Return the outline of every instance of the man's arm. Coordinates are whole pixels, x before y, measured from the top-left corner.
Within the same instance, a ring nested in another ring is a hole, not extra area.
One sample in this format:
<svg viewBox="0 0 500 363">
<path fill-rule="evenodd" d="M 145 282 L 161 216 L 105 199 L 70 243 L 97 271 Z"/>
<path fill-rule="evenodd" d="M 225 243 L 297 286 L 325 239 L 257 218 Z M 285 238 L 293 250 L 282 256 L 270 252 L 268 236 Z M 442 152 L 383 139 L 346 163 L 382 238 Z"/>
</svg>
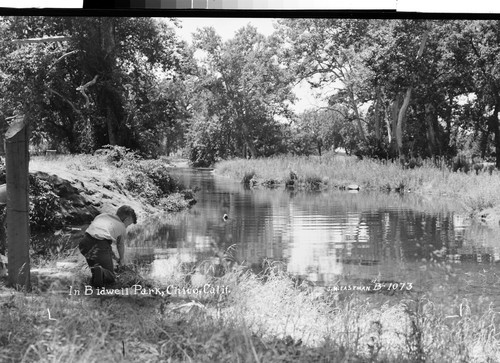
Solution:
<svg viewBox="0 0 500 363">
<path fill-rule="evenodd" d="M 124 238 L 125 237 L 121 236 L 117 238 L 117 248 L 119 256 L 119 265 L 124 265 L 125 261 L 125 253 Z"/>
</svg>

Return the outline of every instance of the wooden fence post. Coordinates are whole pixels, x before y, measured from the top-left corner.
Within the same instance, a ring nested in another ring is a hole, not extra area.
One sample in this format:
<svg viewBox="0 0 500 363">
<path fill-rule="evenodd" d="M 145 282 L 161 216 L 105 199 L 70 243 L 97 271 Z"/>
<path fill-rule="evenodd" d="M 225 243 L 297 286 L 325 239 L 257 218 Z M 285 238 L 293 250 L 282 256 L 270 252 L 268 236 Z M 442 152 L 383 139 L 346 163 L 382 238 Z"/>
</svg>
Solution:
<svg viewBox="0 0 500 363">
<path fill-rule="evenodd" d="M 29 247 L 30 238 L 29 223 L 29 157 L 28 146 L 29 142 L 28 131 L 28 127 L 24 119 L 13 121 L 5 135 L 6 167 L 7 191 L 7 212 L 6 221 L 7 225 L 8 263 L 8 276 L 9 284 L 16 288 L 30 289 L 30 270 Z"/>
</svg>

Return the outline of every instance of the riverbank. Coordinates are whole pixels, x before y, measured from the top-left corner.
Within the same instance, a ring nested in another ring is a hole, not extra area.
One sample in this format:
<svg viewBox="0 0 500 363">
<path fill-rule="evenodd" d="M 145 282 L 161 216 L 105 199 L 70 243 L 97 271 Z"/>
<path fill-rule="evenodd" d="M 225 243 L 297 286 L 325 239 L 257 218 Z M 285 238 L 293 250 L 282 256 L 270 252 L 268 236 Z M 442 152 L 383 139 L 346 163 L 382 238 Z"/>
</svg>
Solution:
<svg viewBox="0 0 500 363">
<path fill-rule="evenodd" d="M 329 188 L 347 189 L 349 186 L 363 190 L 394 191 L 402 193 L 415 193 L 428 196 L 443 197 L 451 197 L 460 202 L 466 212 L 471 216 L 484 219 L 485 222 L 497 227 L 500 220 L 500 176 L 496 170 L 491 175 L 487 173 L 469 173 L 453 172 L 444 168 L 438 168 L 431 163 L 427 163 L 420 167 L 412 169 L 406 169 L 397 163 L 387 163 L 371 160 L 360 160 L 355 157 L 331 154 L 320 157 L 276 157 L 264 159 L 237 159 L 219 162 L 215 166 L 215 173 L 256 186 L 275 187 L 279 186 L 299 189 L 318 190 Z"/>
<path fill-rule="evenodd" d="M 114 213 L 120 205 L 127 204 L 133 207 L 141 218 L 153 213 L 165 211 L 179 211 L 187 208 L 195 202 L 193 192 L 178 184 L 169 174 L 169 169 L 177 166 L 182 160 L 171 163 L 169 159 L 155 160 L 137 160 L 127 155 L 112 159 L 109 154 L 101 155 L 82 155 L 59 155 L 47 157 L 40 156 L 31 158 L 29 166 L 31 173 L 39 176 L 49 183 L 54 192 L 61 198 L 72 202 L 80 196 L 81 201 L 76 203 L 76 207 L 82 204 L 95 206 L 101 212 L 107 212 Z M 68 206 L 62 211 L 64 219 L 68 219 L 69 215 Z"/>
</svg>

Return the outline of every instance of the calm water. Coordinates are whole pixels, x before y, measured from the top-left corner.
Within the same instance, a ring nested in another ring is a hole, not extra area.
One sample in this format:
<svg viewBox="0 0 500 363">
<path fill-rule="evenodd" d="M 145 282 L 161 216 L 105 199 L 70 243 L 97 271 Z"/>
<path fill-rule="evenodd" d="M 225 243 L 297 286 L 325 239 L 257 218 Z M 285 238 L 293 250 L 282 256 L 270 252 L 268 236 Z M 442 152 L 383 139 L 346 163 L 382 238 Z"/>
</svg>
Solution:
<svg viewBox="0 0 500 363">
<path fill-rule="evenodd" d="M 445 285 L 453 284 L 462 292 L 475 285 L 487 288 L 487 284 L 481 284 L 481 273 L 497 272 L 500 266 L 500 232 L 478 224 L 473 224 L 462 215 L 448 211 L 446 204 L 441 205 L 435 200 L 415 196 L 367 192 L 351 193 L 343 191 L 331 191 L 312 193 L 264 189 L 246 189 L 239 183 L 217 176 L 206 170 L 180 169 L 173 172 L 187 186 L 200 188 L 197 194 L 198 203 L 189 211 L 178 216 L 175 221 L 163 225 L 159 219 L 148 236 L 136 239 L 131 252 L 143 259 L 151 259 L 154 273 L 168 267 L 161 262 L 174 255 L 187 263 L 216 257 L 217 253 L 234 245 L 233 254 L 236 260 L 258 268 L 265 258 L 282 261 L 288 271 L 321 285 L 333 285 L 344 279 L 364 281 L 374 279 L 414 283 L 420 289 L 446 290 Z M 500 295 L 498 281 L 490 284 L 490 290 Z M 472 273 L 476 278 L 467 280 Z M 225 213 L 229 219 L 222 219 Z"/>
</svg>

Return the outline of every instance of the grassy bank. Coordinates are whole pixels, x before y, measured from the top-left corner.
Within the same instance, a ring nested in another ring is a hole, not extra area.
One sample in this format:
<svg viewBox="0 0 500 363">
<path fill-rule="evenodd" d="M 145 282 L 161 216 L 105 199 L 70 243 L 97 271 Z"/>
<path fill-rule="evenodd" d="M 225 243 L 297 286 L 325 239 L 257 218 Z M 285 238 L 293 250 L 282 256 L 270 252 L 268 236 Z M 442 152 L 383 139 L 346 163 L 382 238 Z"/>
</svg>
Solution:
<svg viewBox="0 0 500 363">
<path fill-rule="evenodd" d="M 405 169 L 398 163 L 387 163 L 371 160 L 359 160 L 355 157 L 348 157 L 344 155 L 327 155 L 322 157 L 277 157 L 265 159 L 238 159 L 220 162 L 215 165 L 216 173 L 235 179 L 265 186 L 288 185 L 292 184 L 296 188 L 316 189 L 327 188 L 344 188 L 351 184 L 356 184 L 362 189 L 409 192 L 442 196 L 451 196 L 459 199 L 470 213 L 474 214 L 485 209 L 500 206 L 500 177 L 496 171 L 491 175 L 485 172 L 478 175 L 453 172 L 445 168 L 438 168 L 429 162 L 418 168 L 410 169 Z"/>
<path fill-rule="evenodd" d="M 394 296 L 356 292 L 336 292 L 299 284 L 271 264 L 264 275 L 256 275 L 239 267 L 221 277 L 205 276 L 211 287 L 219 286 L 221 291 L 204 294 L 174 294 L 168 297 L 150 294 L 93 296 L 83 295 L 86 272 L 75 273 L 65 289 L 56 294 L 54 285 L 45 292 L 17 293 L 0 287 L 0 325 L 0 361 L 47 362 L 147 361 L 190 362 L 427 362 L 477 362 L 498 361 L 500 357 L 499 333 L 500 314 L 485 301 L 472 303 L 466 299 L 458 299 L 451 303 L 440 301 L 415 292 Z M 179 265 L 171 281 L 178 288 L 195 288 L 186 276 L 180 279 L 177 275 L 183 268 Z M 83 293 L 70 296 L 69 285 Z M 154 287 L 166 290 L 166 285 Z"/>
<path fill-rule="evenodd" d="M 144 160 L 137 157 L 134 153 L 128 152 L 123 148 L 116 147 L 112 149 L 105 149 L 94 155 L 81 154 L 77 155 L 58 155 L 50 157 L 38 156 L 30 159 L 30 171 L 39 171 L 56 175 L 61 178 L 71 181 L 81 192 L 89 197 L 97 197 L 105 209 L 114 209 L 110 204 L 124 203 L 128 201 L 141 211 L 154 212 L 159 210 L 168 211 L 177 211 L 188 208 L 194 200 L 194 195 L 192 191 L 188 190 L 174 178 L 170 176 L 170 168 L 173 167 L 169 159 Z"/>
</svg>

